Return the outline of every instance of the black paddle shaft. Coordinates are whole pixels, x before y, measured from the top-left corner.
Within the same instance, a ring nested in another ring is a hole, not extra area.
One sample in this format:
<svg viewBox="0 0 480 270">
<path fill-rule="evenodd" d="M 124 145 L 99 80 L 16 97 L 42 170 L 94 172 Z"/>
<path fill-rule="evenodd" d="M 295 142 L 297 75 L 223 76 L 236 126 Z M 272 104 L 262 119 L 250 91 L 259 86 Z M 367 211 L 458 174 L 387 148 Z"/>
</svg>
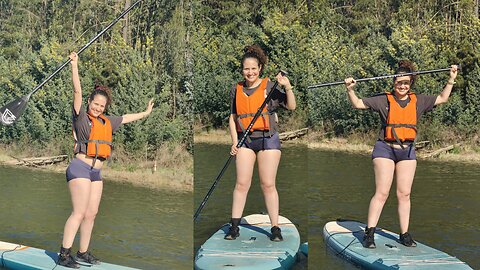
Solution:
<svg viewBox="0 0 480 270">
<path fill-rule="evenodd" d="M 416 71 L 414 72 L 397 74 L 380 76 L 367 78 L 355 79 L 356 82 L 368 81 L 373 80 L 377 80 L 389 78 L 394 78 L 404 76 L 423 74 L 436 73 L 441 72 L 450 71 L 450 68 L 443 68 L 445 69 L 440 69 L 421 71 Z M 336 82 L 324 83 L 312 85 L 308 86 L 307 89 L 320 88 L 322 87 L 339 85 L 346 83 L 343 81 L 338 81 Z M 461 70 L 460 64 L 457 70 Z"/>
<path fill-rule="evenodd" d="M 247 138 L 249 130 L 251 129 L 258 118 L 261 114 L 267 103 L 271 100 L 276 89 L 278 85 L 278 81 L 276 81 L 270 92 L 268 94 L 264 101 L 258 109 L 252 120 L 249 125 L 245 130 L 242 137 L 235 147 L 239 148 L 242 146 Z M 194 215 L 194 220 L 196 220 L 204 207 L 206 203 L 216 187 L 219 181 L 228 167 L 234 155 L 230 155 L 225 164 L 218 175 L 201 203 L 197 209 Z M 287 75 L 287 72 L 280 70 L 280 72 L 283 76 Z"/>
<path fill-rule="evenodd" d="M 70 58 L 60 66 L 50 75 L 41 83 L 34 88 L 31 92 L 15 100 L 0 108 L 0 122 L 5 125 L 10 125 L 14 123 L 23 113 L 26 107 L 28 101 L 32 95 L 70 63 L 71 59 Z M 78 51 L 77 54 L 80 54 L 108 30 L 130 11 L 143 0 L 139 0 L 130 6 L 126 9 L 115 19 L 105 28 L 100 32 Z"/>
</svg>

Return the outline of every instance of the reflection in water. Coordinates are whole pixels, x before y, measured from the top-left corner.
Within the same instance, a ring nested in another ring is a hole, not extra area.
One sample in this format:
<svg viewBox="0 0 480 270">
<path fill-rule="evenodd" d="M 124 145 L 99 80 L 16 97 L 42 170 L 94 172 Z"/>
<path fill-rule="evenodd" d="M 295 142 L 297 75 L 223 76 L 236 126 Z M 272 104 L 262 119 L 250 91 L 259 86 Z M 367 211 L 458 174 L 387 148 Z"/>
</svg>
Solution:
<svg viewBox="0 0 480 270">
<path fill-rule="evenodd" d="M 111 263 L 144 269 L 192 269 L 192 262 L 192 204 L 191 193 L 180 193 L 151 190 L 130 185 L 111 182 L 106 179 L 104 185 L 104 193 L 94 229 L 91 245 L 92 252 L 102 260 Z M 4 218 L 0 218 L 0 240 L 27 245 L 58 252 L 62 238 L 64 224 L 71 210 L 70 198 L 64 175 L 21 168 L 0 167 L 0 194 L 2 201 L 0 212 Z M 78 236 L 72 249 L 76 252 L 78 245 Z"/>
<path fill-rule="evenodd" d="M 423 161 L 419 160 L 411 197 L 412 201 L 412 208 L 410 230 L 416 240 L 448 253 L 466 262 L 474 269 L 480 269 L 480 258 L 478 251 L 480 244 L 480 230 L 478 226 L 478 210 L 480 206 L 480 184 L 479 180 L 480 170 L 479 166 L 452 163 Z M 309 222 L 309 236 L 311 248 L 310 265 L 315 265 L 320 269 L 356 269 L 355 267 L 332 255 L 325 249 L 322 233 L 324 224 L 337 218 L 348 218 L 366 222 L 369 201 L 374 192 L 374 180 L 371 160 L 368 155 L 358 155 L 309 149 L 308 167 L 311 186 L 308 196 L 311 203 Z M 388 200 L 382 213 L 378 226 L 394 231 L 399 231 L 397 212 L 397 206 L 394 183 Z"/>
<path fill-rule="evenodd" d="M 306 147 L 295 145 L 283 146 L 282 157 L 277 175 L 277 188 L 280 199 L 280 214 L 288 218 L 295 224 L 300 233 L 302 242 L 307 241 L 307 225 L 308 203 L 304 197 L 308 189 L 307 178 Z M 194 239 L 195 251 L 222 225 L 230 221 L 231 213 L 232 194 L 235 183 L 235 165 L 233 161 L 205 206 L 194 226 Z M 195 164 L 195 198 L 194 208 L 198 207 L 227 159 L 230 145 L 195 144 L 194 160 Z M 244 215 L 263 212 L 267 213 L 262 194 L 259 184 L 258 176 L 256 167 L 255 172 L 245 208 Z M 306 262 L 302 261 L 292 269 L 307 269 Z"/>
</svg>

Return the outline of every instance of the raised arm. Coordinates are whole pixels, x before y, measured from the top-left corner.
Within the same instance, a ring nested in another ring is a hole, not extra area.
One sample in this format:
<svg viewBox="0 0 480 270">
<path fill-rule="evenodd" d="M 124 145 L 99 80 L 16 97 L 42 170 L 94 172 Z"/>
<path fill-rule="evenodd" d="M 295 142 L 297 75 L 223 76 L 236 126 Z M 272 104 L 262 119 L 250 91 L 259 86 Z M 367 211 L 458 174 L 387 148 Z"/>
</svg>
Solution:
<svg viewBox="0 0 480 270">
<path fill-rule="evenodd" d="M 279 84 L 283 86 L 285 88 L 285 92 L 287 97 L 286 102 L 286 108 L 289 110 L 295 110 L 296 106 L 296 101 L 295 96 L 292 89 L 293 89 L 292 86 L 289 81 L 288 77 L 284 76 L 280 73 L 278 74 L 277 74 L 276 78 Z"/>
<path fill-rule="evenodd" d="M 139 120 L 148 116 L 152 111 L 154 105 L 153 101 L 153 97 L 148 103 L 147 108 L 144 112 L 142 112 L 131 114 L 126 114 L 122 116 L 122 124 L 125 124 L 134 121 Z"/>
<path fill-rule="evenodd" d="M 345 83 L 347 90 L 348 98 L 353 108 L 358 109 L 368 109 L 369 107 L 364 104 L 362 100 L 357 97 L 354 91 L 354 87 L 356 83 L 356 81 L 352 78 L 347 78 L 346 80 L 345 78 Z"/>
<path fill-rule="evenodd" d="M 439 105 L 447 102 L 452 90 L 455 83 L 455 79 L 458 73 L 458 66 L 456 65 L 452 65 L 450 71 L 450 76 L 448 81 L 446 85 L 442 91 L 437 97 L 435 103 L 435 105 Z"/>
<path fill-rule="evenodd" d="M 72 70 L 72 77 L 74 92 L 73 100 L 73 104 L 75 112 L 78 116 L 82 103 L 82 92 L 80 80 L 78 72 L 78 56 L 76 52 L 72 52 L 70 55 Z"/>
</svg>

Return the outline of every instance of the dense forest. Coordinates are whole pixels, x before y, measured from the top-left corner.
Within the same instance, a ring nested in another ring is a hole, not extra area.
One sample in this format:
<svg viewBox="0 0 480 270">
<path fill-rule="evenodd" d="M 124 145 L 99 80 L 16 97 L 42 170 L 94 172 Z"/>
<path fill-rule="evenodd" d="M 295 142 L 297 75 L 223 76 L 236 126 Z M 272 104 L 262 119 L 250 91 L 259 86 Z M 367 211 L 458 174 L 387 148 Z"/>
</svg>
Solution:
<svg viewBox="0 0 480 270">
<path fill-rule="evenodd" d="M 332 132 L 340 136 L 374 129 L 378 126 L 377 116 L 371 113 L 354 111 L 348 103 L 343 86 L 307 90 L 307 85 L 342 80 L 350 75 L 357 78 L 391 74 L 400 59 L 411 59 L 420 70 L 444 68 L 452 64 L 461 64 L 462 68 L 449 103 L 424 116 L 421 136 L 436 141 L 445 137 L 444 130 L 459 138 L 467 138 L 478 134 L 480 106 L 480 27 L 478 0 L 439 1 L 354 0 L 224 1 L 202 0 L 143 0 L 138 6 L 80 56 L 80 74 L 85 95 L 98 83 L 107 84 L 114 90 L 114 103 L 108 113 L 117 115 L 144 110 L 149 98 L 155 98 L 156 106 L 150 118 L 124 126 L 115 137 L 116 151 L 132 157 L 148 154 L 152 159 L 159 147 L 173 143 L 183 144 L 192 149 L 191 124 L 225 127 L 229 113 L 229 88 L 241 78 L 239 61 L 245 46 L 255 43 L 264 48 L 270 57 L 265 74 L 273 79 L 279 68 L 287 70 L 297 96 L 297 111 L 280 113 L 281 129 L 285 130 L 308 126 L 320 131 Z M 68 58 L 69 52 L 79 49 L 135 0 L 84 1 L 64 0 L 0 0 L 0 102 L 1 106 L 29 92 Z M 68 66 L 31 98 L 24 114 L 14 125 L 0 128 L 0 143 L 38 149 L 50 153 L 72 153 L 71 118 L 72 87 L 70 71 Z M 439 94 L 449 76 L 447 72 L 419 76 L 415 89 L 417 93 Z M 391 89 L 391 79 L 357 84 L 357 90 L 360 97 Z"/>
<path fill-rule="evenodd" d="M 107 113 L 115 115 L 144 111 L 150 98 L 154 98 L 156 104 L 149 118 L 126 125 L 120 129 L 114 138 L 115 152 L 126 157 L 148 156 L 152 160 L 160 147 L 170 144 L 181 144 L 191 148 L 192 88 L 189 83 L 193 63 L 192 56 L 188 52 L 188 25 L 192 25 L 191 2 L 143 0 L 138 6 L 80 55 L 79 69 L 85 100 L 96 84 L 105 84 L 112 88 L 114 102 Z M 0 0 L 0 106 L 28 93 L 67 59 L 70 52 L 78 50 L 135 1 L 133 0 L 98 1 L 90 0 L 81 1 L 71 0 Z M 14 145 L 30 149 L 38 149 L 47 154 L 71 154 L 73 145 L 71 121 L 72 109 L 72 93 L 71 70 L 69 65 L 30 99 L 25 113 L 13 126 L 0 126 L 0 142 L 5 145 Z"/>
<path fill-rule="evenodd" d="M 480 27 L 478 0 L 417 1 L 411 0 L 299 0 L 216 1 L 193 1 L 194 21 L 191 46 L 195 63 L 192 80 L 195 87 L 195 122 L 200 125 L 226 126 L 229 112 L 229 89 L 236 81 L 241 80 L 239 63 L 243 47 L 255 43 L 263 47 L 271 58 L 266 74 L 272 79 L 279 68 L 287 69 L 298 98 L 296 112 L 281 114 L 282 130 L 308 126 L 323 132 L 334 132 L 337 136 L 377 129 L 378 115 L 368 112 L 354 111 L 348 103 L 344 86 L 340 86 L 307 90 L 307 86 L 318 83 L 340 81 L 349 76 L 360 78 L 392 74 L 399 60 L 408 59 L 414 62 L 419 70 L 447 68 L 452 64 L 462 64 L 462 69 L 449 102 L 423 117 L 421 137 L 439 141 L 449 139 L 453 136 L 460 139 L 470 138 L 478 134 L 480 106 Z M 448 72 L 418 76 L 414 92 L 427 94 L 439 94 L 448 80 Z M 358 96 L 363 97 L 392 89 L 394 83 L 389 79 L 357 84 Z"/>
</svg>

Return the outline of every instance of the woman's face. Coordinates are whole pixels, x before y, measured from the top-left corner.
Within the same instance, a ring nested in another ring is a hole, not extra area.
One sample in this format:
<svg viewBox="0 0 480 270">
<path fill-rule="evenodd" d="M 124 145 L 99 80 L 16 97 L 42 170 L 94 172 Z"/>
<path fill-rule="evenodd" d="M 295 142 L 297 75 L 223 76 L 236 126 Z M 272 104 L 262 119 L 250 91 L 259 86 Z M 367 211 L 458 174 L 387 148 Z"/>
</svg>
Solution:
<svg viewBox="0 0 480 270">
<path fill-rule="evenodd" d="M 88 112 L 91 116 L 96 117 L 97 117 L 102 114 L 105 110 L 106 105 L 107 103 L 107 99 L 105 96 L 98 94 L 96 95 L 95 95 L 93 100 L 89 100 L 88 105 L 89 103 L 89 110 Z"/>
<path fill-rule="evenodd" d="M 396 77 L 396 79 L 394 85 L 395 94 L 400 98 L 405 97 L 408 93 L 410 89 L 411 83 L 411 77 L 409 76 L 403 76 L 399 77 Z"/>
<path fill-rule="evenodd" d="M 249 85 L 253 85 L 259 78 L 260 74 L 261 66 L 256 58 L 248 58 L 244 59 L 243 64 L 242 74 L 244 78 Z"/>
</svg>

